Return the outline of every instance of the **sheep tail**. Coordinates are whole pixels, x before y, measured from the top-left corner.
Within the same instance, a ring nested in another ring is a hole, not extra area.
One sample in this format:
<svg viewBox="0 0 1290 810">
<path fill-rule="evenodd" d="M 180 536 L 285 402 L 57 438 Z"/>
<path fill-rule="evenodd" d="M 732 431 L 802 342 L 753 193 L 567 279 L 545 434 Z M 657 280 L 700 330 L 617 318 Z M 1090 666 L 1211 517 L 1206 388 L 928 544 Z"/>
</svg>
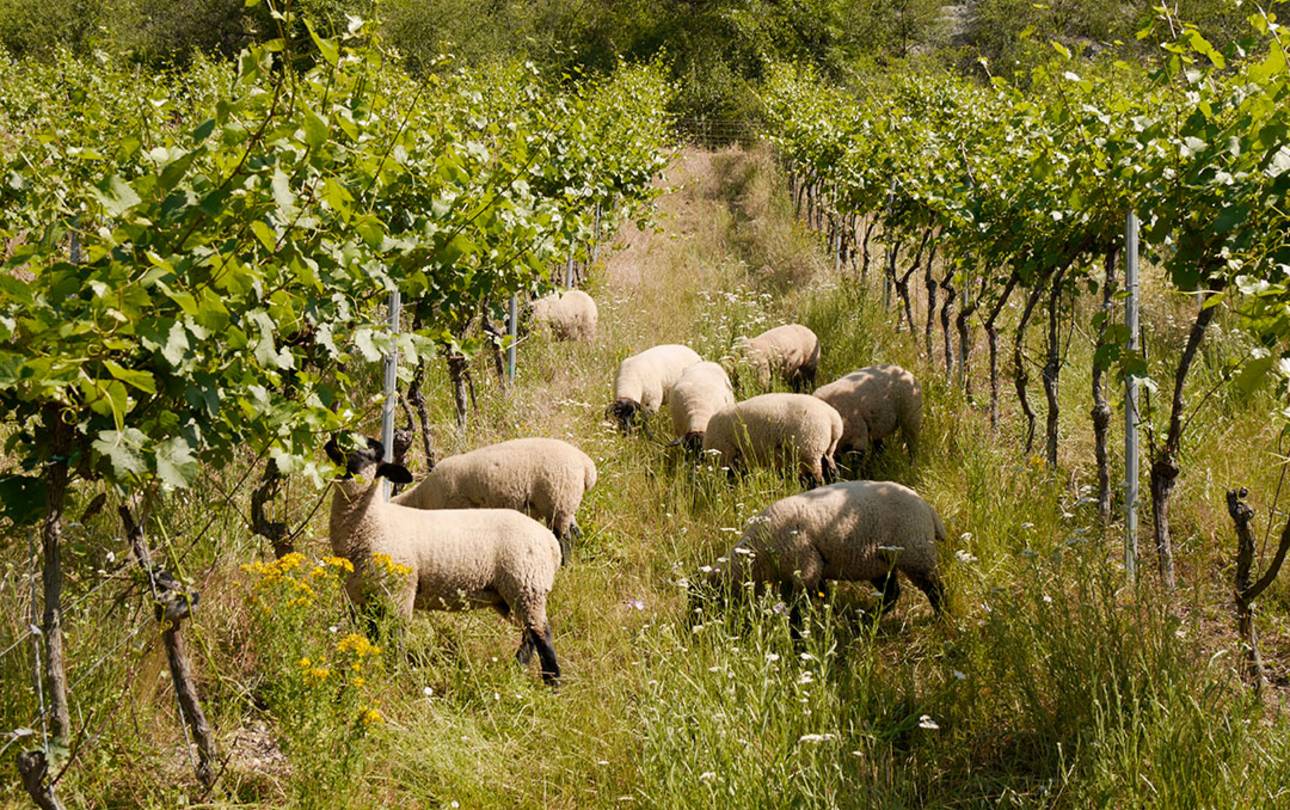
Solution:
<svg viewBox="0 0 1290 810">
<path fill-rule="evenodd" d="M 944 525 L 937 511 L 929 505 L 929 510 L 933 519 L 934 527 L 934 536 L 937 541 L 945 541 L 947 538 L 947 533 Z"/>
<path fill-rule="evenodd" d="M 584 467 L 584 491 L 590 491 L 596 484 L 598 476 L 596 466 L 590 458 L 587 458 Z"/>
</svg>

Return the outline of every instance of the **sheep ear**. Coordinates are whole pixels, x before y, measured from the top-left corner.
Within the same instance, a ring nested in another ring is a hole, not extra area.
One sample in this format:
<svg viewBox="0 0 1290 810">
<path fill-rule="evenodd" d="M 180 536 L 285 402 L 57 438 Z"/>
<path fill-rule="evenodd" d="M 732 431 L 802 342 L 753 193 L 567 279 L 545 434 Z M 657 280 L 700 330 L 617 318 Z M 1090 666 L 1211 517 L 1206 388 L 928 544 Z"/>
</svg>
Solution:
<svg viewBox="0 0 1290 810">
<path fill-rule="evenodd" d="M 377 477 L 383 477 L 394 483 L 403 484 L 412 483 L 413 477 L 406 467 L 398 464 L 381 462 L 377 467 L 376 474 Z"/>
</svg>

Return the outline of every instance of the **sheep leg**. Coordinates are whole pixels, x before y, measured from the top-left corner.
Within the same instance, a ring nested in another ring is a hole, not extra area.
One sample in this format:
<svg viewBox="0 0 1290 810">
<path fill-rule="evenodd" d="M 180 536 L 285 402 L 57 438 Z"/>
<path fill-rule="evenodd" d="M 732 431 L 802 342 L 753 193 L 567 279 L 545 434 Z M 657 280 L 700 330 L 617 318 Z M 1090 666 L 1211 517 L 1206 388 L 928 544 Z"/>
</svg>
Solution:
<svg viewBox="0 0 1290 810">
<path fill-rule="evenodd" d="M 527 666 L 531 661 L 535 648 L 532 638 L 532 632 L 527 629 L 523 629 L 521 636 L 521 642 L 515 654 L 516 661 L 522 666 Z"/>
<path fill-rule="evenodd" d="M 824 455 L 821 460 L 824 484 L 831 484 L 838 480 L 838 466 L 834 458 L 828 455 Z"/>
<path fill-rule="evenodd" d="M 880 612 L 880 616 L 887 614 L 895 606 L 901 591 L 894 568 L 885 575 L 877 577 L 871 580 L 871 584 L 881 593 L 882 598 Z"/>
<path fill-rule="evenodd" d="M 569 538 L 570 532 L 568 528 L 562 528 L 557 525 L 552 531 L 556 538 L 559 546 L 562 566 L 568 562 L 571 554 L 571 543 Z"/>
<path fill-rule="evenodd" d="M 905 571 L 910 581 L 926 595 L 933 610 L 939 615 L 943 610 L 944 600 L 944 587 L 939 577 L 935 573 L 915 572 Z"/>
<path fill-rule="evenodd" d="M 560 670 L 553 644 L 553 635 L 549 622 L 543 633 L 539 634 L 535 629 L 528 628 L 526 632 L 539 657 L 541 675 L 545 684 L 553 686 L 559 686 Z"/>
</svg>

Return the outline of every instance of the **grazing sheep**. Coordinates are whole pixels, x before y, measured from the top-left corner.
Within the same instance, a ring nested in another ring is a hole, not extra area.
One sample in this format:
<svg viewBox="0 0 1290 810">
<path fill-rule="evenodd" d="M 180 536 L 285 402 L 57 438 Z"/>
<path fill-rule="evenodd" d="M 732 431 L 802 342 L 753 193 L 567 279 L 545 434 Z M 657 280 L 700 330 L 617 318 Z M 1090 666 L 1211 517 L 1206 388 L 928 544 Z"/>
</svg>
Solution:
<svg viewBox="0 0 1290 810">
<path fill-rule="evenodd" d="M 669 406 L 675 434 L 679 442 L 690 452 L 696 454 L 702 450 L 704 434 L 711 416 L 718 410 L 735 402 L 732 386 L 724 368 L 718 363 L 704 361 L 691 366 L 684 371 L 672 390 L 669 399 Z"/>
<path fill-rule="evenodd" d="M 842 416 L 844 423 L 844 434 L 839 446 L 844 451 L 865 452 L 899 428 L 912 460 L 914 455 L 922 419 L 922 400 L 921 387 L 911 373 L 897 365 L 879 365 L 860 369 L 816 390 L 813 395 L 833 406 Z"/>
<path fill-rule="evenodd" d="M 734 368 L 747 367 L 752 373 L 753 379 L 761 391 L 770 388 L 773 377 L 778 376 L 799 392 L 814 386 L 820 354 L 820 342 L 813 331 L 799 324 L 788 324 L 773 328 L 753 338 L 742 337 L 737 340 L 734 349 Z"/>
<path fill-rule="evenodd" d="M 536 650 L 543 680 L 554 686 L 560 675 L 545 607 L 560 563 L 559 545 L 551 531 L 533 519 L 510 509 L 450 510 L 424 511 L 384 501 L 379 480 L 383 476 L 395 482 L 411 482 L 411 475 L 403 466 L 381 462 L 385 450 L 380 442 L 369 438 L 361 448 L 345 454 L 333 438 L 326 446 L 327 456 L 346 471 L 337 482 L 330 513 L 330 542 L 335 553 L 348 559 L 355 566 L 344 586 L 353 602 L 362 605 L 370 596 L 370 577 L 364 575 L 374 554 L 385 554 L 394 562 L 412 570 L 393 600 L 401 617 L 411 617 L 414 608 L 426 610 L 465 610 L 491 606 L 505 618 L 514 617 L 523 629 L 516 659 L 526 665 Z"/>
<path fill-rule="evenodd" d="M 597 306 L 593 298 L 581 290 L 571 289 L 563 292 L 555 292 L 532 302 L 532 319 L 534 324 L 547 326 L 557 340 L 585 341 L 594 341 L 598 319 Z"/>
<path fill-rule="evenodd" d="M 943 586 L 939 575 L 936 541 L 946 539 L 945 527 L 934 509 L 912 490 L 895 482 L 855 481 L 837 483 L 781 499 L 750 519 L 738 544 L 711 572 L 714 583 L 748 582 L 777 584 L 786 598 L 797 593 L 821 594 L 825 581 L 871 582 L 882 594 L 882 612 L 890 611 L 901 594 L 895 572 L 901 572 L 926 595 L 934 611 L 941 612 L 944 599 Z"/>
<path fill-rule="evenodd" d="M 671 390 L 685 369 L 702 361 L 701 357 L 689 347 L 677 344 L 665 344 L 653 347 L 623 360 L 618 370 L 615 381 L 615 399 L 606 410 L 606 417 L 615 419 L 623 432 L 629 432 L 639 412 L 651 415 L 667 402 Z"/>
<path fill-rule="evenodd" d="M 804 479 L 816 485 L 832 479 L 836 471 L 834 455 L 843 430 L 842 419 L 833 408 L 820 400 L 805 394 L 772 393 L 762 395 L 725 407 L 710 418 L 704 438 L 703 450 L 720 452 L 726 465 L 733 470 L 751 465 L 764 466 L 793 462 L 797 464 Z"/>
<path fill-rule="evenodd" d="M 397 504 L 419 509 L 488 508 L 514 509 L 541 520 L 551 528 L 560 544 L 562 558 L 568 559 L 570 538 L 580 534 L 575 517 L 584 495 L 596 484 L 597 471 L 593 460 L 575 446 L 556 438 L 521 438 L 498 443 L 444 459 L 414 488 L 394 499 Z"/>
</svg>

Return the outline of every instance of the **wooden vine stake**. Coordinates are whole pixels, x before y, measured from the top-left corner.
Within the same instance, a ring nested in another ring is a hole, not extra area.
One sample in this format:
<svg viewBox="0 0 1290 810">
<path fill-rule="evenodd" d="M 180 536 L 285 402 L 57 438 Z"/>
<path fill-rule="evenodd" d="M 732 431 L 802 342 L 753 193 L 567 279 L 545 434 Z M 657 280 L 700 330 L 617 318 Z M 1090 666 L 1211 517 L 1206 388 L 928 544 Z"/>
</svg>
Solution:
<svg viewBox="0 0 1290 810">
<path fill-rule="evenodd" d="M 1290 548 L 1290 520 L 1283 529 L 1275 555 L 1261 577 L 1254 583 L 1255 541 L 1251 527 L 1255 512 L 1244 500 L 1248 495 L 1247 488 L 1228 490 L 1226 496 L 1229 513 L 1234 523 L 1237 536 L 1237 560 L 1234 595 L 1240 641 L 1245 657 L 1245 674 L 1258 697 L 1263 698 L 1266 679 L 1258 647 L 1255 619 L 1255 601 L 1276 578 Z"/>
<path fill-rule="evenodd" d="M 168 572 L 152 563 L 146 543 L 143 526 L 136 521 L 128 506 L 123 504 L 118 510 L 134 556 L 149 581 L 154 601 L 156 619 L 163 624 L 162 636 L 182 721 L 196 743 L 198 752 L 196 775 L 201 784 L 208 789 L 214 784 L 216 756 L 212 732 L 201 706 L 182 631 L 182 621 L 190 616 L 192 608 L 197 604 L 199 593 L 183 591 L 181 584 Z"/>
</svg>

